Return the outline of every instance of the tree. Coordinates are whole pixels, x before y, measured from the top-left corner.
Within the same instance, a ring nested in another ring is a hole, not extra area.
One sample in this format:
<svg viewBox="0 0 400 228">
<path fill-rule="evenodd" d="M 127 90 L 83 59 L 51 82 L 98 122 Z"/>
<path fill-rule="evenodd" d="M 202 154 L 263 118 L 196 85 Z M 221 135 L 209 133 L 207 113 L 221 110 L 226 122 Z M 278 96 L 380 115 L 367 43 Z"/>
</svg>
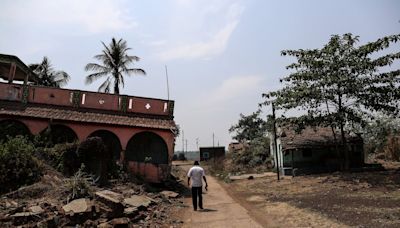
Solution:
<svg viewBox="0 0 400 228">
<path fill-rule="evenodd" d="M 114 90 L 114 94 L 119 94 L 121 85 L 124 86 L 124 74 L 129 76 L 132 74 L 141 74 L 145 75 L 146 73 L 143 69 L 137 68 L 129 68 L 131 64 L 135 62 L 140 60 L 140 58 L 136 56 L 132 56 L 127 53 L 131 48 L 127 48 L 127 42 L 120 38 L 117 42 L 115 38 L 113 38 L 109 46 L 105 45 L 103 41 L 102 43 L 104 47 L 102 53 L 93 57 L 101 62 L 101 64 L 93 63 L 88 63 L 85 68 L 86 71 L 92 71 L 96 72 L 91 74 L 86 77 L 86 84 L 91 84 L 93 81 L 103 77 L 108 77 L 100 86 L 98 90 L 101 92 L 110 93 L 111 87 L 113 84 Z"/>
<path fill-rule="evenodd" d="M 265 134 L 267 130 L 267 122 L 260 118 L 261 110 L 259 110 L 247 116 L 240 114 L 240 118 L 237 124 L 233 125 L 229 130 L 230 133 L 234 132 L 235 136 L 232 138 L 240 142 L 245 142 L 250 141 L 254 139 L 264 137 Z"/>
<path fill-rule="evenodd" d="M 34 83 L 34 85 L 38 85 L 52 87 L 58 87 L 56 88 L 62 87 L 66 85 L 70 79 L 70 77 L 66 72 L 62 71 L 55 71 L 49 59 L 45 56 L 42 61 L 41 63 L 35 64 L 30 64 L 29 67 L 38 77 L 38 81 Z"/>
<path fill-rule="evenodd" d="M 399 84 L 400 69 L 383 71 L 382 67 L 390 66 L 395 60 L 400 58 L 400 53 L 391 53 L 375 58 L 378 52 L 387 48 L 392 44 L 400 40 L 400 35 L 388 36 L 360 46 L 356 46 L 359 37 L 351 34 L 344 34 L 343 36 L 333 35 L 328 43 L 322 49 L 302 50 L 283 50 L 281 54 L 295 57 L 298 61 L 287 66 L 292 72 L 281 80 L 285 85 L 282 89 L 264 94 L 262 97 L 266 98 L 265 105 L 274 103 L 276 108 L 285 112 L 296 109 L 304 112 L 300 116 L 288 119 L 282 116 L 300 129 L 309 126 L 330 126 L 335 137 L 335 129 L 340 128 L 341 141 L 344 151 L 344 167 L 349 169 L 349 153 L 346 142 L 345 125 L 356 125 L 365 126 L 368 121 L 374 118 L 374 113 L 378 111 L 390 115 L 398 115 L 398 103 L 400 95 Z"/>
</svg>

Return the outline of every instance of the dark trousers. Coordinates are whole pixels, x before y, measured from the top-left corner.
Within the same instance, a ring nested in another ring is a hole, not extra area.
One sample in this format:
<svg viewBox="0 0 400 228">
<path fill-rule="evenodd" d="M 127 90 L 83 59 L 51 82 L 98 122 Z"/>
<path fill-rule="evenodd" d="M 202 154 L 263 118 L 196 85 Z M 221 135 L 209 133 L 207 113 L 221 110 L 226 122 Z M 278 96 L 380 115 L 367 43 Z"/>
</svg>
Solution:
<svg viewBox="0 0 400 228">
<path fill-rule="evenodd" d="M 197 210 L 197 197 L 198 199 L 198 204 L 200 209 L 203 209 L 202 194 L 202 187 L 192 187 L 192 198 L 193 206 L 194 210 Z"/>
</svg>

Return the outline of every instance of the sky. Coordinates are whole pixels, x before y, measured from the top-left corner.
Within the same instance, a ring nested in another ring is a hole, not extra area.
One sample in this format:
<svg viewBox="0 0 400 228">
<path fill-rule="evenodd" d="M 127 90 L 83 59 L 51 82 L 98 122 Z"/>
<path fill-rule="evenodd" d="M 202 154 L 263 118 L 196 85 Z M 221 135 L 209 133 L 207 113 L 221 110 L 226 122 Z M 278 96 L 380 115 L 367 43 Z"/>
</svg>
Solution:
<svg viewBox="0 0 400 228">
<path fill-rule="evenodd" d="M 292 0 L 271 1 L 266 0 L 55 0 L 0 0 L 0 53 L 15 55 L 27 64 L 40 62 L 44 56 L 48 56 L 56 70 L 65 70 L 71 76 L 71 80 L 65 88 L 96 91 L 102 80 L 89 85 L 84 83 L 87 74 L 83 69 L 87 63 L 97 61 L 92 57 L 102 51 L 102 42 L 109 44 L 112 37 L 125 39 L 131 49 L 129 54 L 138 56 L 142 59 L 133 66 L 146 70 L 147 75 L 126 77 L 122 94 L 168 99 L 165 65 L 167 66 L 170 98 L 175 101 L 175 120 L 183 132 L 176 140 L 175 150 L 182 150 L 182 135 L 187 141 L 187 150 L 195 150 L 199 146 L 223 146 L 227 146 L 232 140 L 228 129 L 238 121 L 240 113 L 247 115 L 257 110 L 259 103 L 263 102 L 262 94 L 282 87 L 278 80 L 289 73 L 284 67 L 295 60 L 280 55 L 280 51 L 287 49 L 300 49 L 320 48 L 327 43 L 331 35 L 349 33 L 360 36 L 360 44 L 376 40 L 381 37 L 400 33 L 400 0 L 337 0 L 333 1 L 307 0 L 302 1 Z M 266 106 L 263 110 L 264 117 L 271 112 Z"/>
</svg>

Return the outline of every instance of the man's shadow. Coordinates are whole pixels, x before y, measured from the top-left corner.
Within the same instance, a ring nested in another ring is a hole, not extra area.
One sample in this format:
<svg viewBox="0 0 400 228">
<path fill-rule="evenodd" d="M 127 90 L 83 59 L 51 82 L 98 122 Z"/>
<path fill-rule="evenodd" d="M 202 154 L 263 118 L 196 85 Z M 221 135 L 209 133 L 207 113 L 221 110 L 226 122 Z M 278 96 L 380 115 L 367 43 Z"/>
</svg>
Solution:
<svg viewBox="0 0 400 228">
<path fill-rule="evenodd" d="M 204 208 L 204 209 L 199 210 L 199 212 L 216 212 L 219 210 L 213 209 Z"/>
</svg>

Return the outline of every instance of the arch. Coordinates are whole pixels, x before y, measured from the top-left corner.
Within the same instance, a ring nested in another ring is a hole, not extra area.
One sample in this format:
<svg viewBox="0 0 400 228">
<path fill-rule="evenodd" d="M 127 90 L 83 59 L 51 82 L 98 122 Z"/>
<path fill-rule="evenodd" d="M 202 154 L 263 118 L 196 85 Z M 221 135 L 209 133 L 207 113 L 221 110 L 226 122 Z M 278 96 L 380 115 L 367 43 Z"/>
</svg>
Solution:
<svg viewBox="0 0 400 228">
<path fill-rule="evenodd" d="M 52 124 L 41 132 L 40 135 L 45 137 L 54 144 L 71 143 L 77 141 L 78 141 L 78 137 L 74 130 L 69 127 L 65 125 L 59 124 Z"/>
<path fill-rule="evenodd" d="M 106 130 L 97 130 L 93 132 L 86 138 L 95 137 L 100 137 L 103 141 L 105 145 L 106 149 L 106 154 L 109 155 L 109 158 L 115 160 L 119 160 L 120 156 L 120 151 L 121 153 L 122 147 L 119 138 L 113 132 Z"/>
<path fill-rule="evenodd" d="M 148 161 L 154 164 L 168 164 L 168 148 L 166 143 L 162 137 L 152 132 L 144 131 L 146 132 L 141 132 L 134 135 L 128 142 L 125 154 L 126 160 L 130 161 L 143 162 Z"/>
<path fill-rule="evenodd" d="M 0 123 L 0 141 L 1 141 L 5 140 L 7 136 L 14 137 L 18 135 L 28 136 L 32 134 L 31 133 L 29 129 L 23 122 L 16 120 L 11 119 L 7 119 L 5 120 L 1 120 Z"/>
</svg>

